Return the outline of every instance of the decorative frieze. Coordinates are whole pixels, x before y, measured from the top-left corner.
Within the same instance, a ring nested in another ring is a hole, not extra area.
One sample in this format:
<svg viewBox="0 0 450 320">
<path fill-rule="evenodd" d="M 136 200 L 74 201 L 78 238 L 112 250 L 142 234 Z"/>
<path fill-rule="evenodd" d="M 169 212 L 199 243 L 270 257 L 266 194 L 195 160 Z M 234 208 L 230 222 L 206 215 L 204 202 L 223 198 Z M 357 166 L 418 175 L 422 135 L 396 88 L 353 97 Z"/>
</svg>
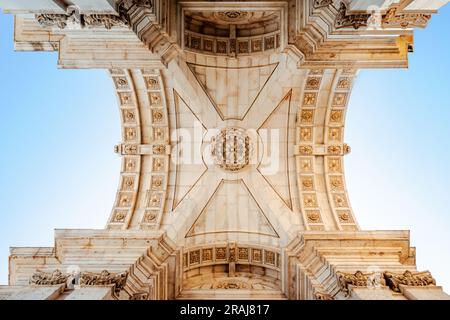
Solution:
<svg viewBox="0 0 450 320">
<path fill-rule="evenodd" d="M 364 273 L 360 271 L 356 271 L 353 275 L 352 273 L 337 272 L 338 284 L 345 295 L 349 295 L 350 291 L 350 285 L 356 287 L 363 287 L 374 288 L 382 286 L 388 286 L 393 291 L 399 293 L 401 292 L 400 285 L 409 286 L 435 286 L 436 282 L 430 272 L 412 272 L 407 270 L 403 273 L 395 273 L 387 271 L 380 273 L 372 272 L 374 273 Z"/>
<path fill-rule="evenodd" d="M 381 285 L 385 285 L 384 279 L 380 273 L 364 273 L 360 271 L 356 271 L 354 274 L 350 273 L 337 272 L 336 274 L 338 278 L 338 283 L 341 289 L 345 295 L 349 295 L 350 290 L 349 286 L 360 287 L 376 287 Z"/>
<path fill-rule="evenodd" d="M 110 14 L 80 14 L 77 10 L 73 8 L 66 14 L 37 14 L 36 19 L 39 24 L 44 27 L 56 27 L 60 29 L 64 29 L 70 24 L 75 26 L 81 28 L 103 27 L 107 29 L 110 29 L 114 27 L 128 27 L 129 25 L 127 20 L 118 15 Z"/>
<path fill-rule="evenodd" d="M 248 245 L 231 244 L 227 246 L 207 246 L 199 248 L 193 248 L 186 251 L 183 255 L 183 267 L 186 269 L 196 268 L 203 265 L 222 264 L 226 263 L 249 264 L 253 264 L 270 267 L 272 269 L 279 270 L 280 266 L 280 253 L 278 250 L 265 248 L 246 246 Z"/>
</svg>

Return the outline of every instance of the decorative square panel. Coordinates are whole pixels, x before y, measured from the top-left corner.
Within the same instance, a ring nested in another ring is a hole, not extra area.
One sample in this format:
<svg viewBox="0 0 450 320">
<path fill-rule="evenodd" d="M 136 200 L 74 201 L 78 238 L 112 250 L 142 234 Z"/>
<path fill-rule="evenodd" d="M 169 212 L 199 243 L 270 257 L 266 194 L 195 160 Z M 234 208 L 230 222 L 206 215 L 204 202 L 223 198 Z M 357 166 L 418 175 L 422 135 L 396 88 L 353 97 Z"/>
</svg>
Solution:
<svg viewBox="0 0 450 320">
<path fill-rule="evenodd" d="M 122 115 L 123 121 L 125 124 L 136 123 L 137 119 L 136 120 L 136 115 L 133 109 L 123 109 L 122 111 Z"/>
<path fill-rule="evenodd" d="M 338 208 L 343 208 L 348 207 L 348 203 L 345 194 L 334 194 L 333 197 L 335 205 Z"/>
<path fill-rule="evenodd" d="M 209 52 L 213 52 L 213 44 L 214 44 L 213 40 L 208 39 L 204 39 L 203 44 L 204 45 L 203 50 Z"/>
<path fill-rule="evenodd" d="M 300 122 L 303 124 L 313 124 L 314 120 L 314 110 L 302 110 L 300 116 Z"/>
<path fill-rule="evenodd" d="M 120 104 L 124 106 L 128 106 L 133 105 L 133 101 L 132 94 L 128 92 L 122 92 L 118 93 Z"/>
<path fill-rule="evenodd" d="M 128 212 L 129 211 L 123 210 L 115 210 L 113 216 L 112 221 L 110 222 L 117 223 L 121 223 L 125 222 Z"/>
<path fill-rule="evenodd" d="M 238 250 L 238 259 L 240 260 L 244 260 L 248 261 L 249 258 L 249 254 L 248 250 L 250 249 L 246 248 L 239 247 Z"/>
<path fill-rule="evenodd" d="M 160 172 L 165 170 L 165 160 L 164 158 L 154 157 L 153 160 L 152 164 L 152 168 L 154 172 Z"/>
<path fill-rule="evenodd" d="M 215 250 L 215 259 L 218 260 L 226 260 L 227 256 L 226 251 L 226 247 L 216 247 Z"/>
<path fill-rule="evenodd" d="M 342 139 L 342 129 L 339 127 L 332 127 L 328 128 L 328 139 L 332 141 L 341 141 Z"/>
<path fill-rule="evenodd" d="M 317 97 L 317 93 L 315 92 L 308 92 L 304 94 L 303 103 L 304 106 L 309 107 L 314 107 L 316 103 Z"/>
<path fill-rule="evenodd" d="M 207 249 L 202 249 L 202 262 L 211 262 L 213 259 L 213 249 L 211 248 L 205 248 Z"/>
<path fill-rule="evenodd" d="M 299 162 L 300 172 L 307 173 L 311 173 L 313 169 L 313 166 L 312 159 L 303 157 L 299 159 Z"/>
<path fill-rule="evenodd" d="M 133 176 L 124 176 L 123 175 L 122 180 L 121 190 L 126 191 L 133 191 L 134 189 L 135 177 Z"/>
<path fill-rule="evenodd" d="M 200 262 L 200 250 L 194 250 L 189 252 L 189 264 L 192 265 L 199 264 Z"/>
<path fill-rule="evenodd" d="M 148 196 L 147 206 L 151 208 L 160 208 L 162 203 L 162 194 L 160 193 L 150 192 L 149 191 Z"/>
<path fill-rule="evenodd" d="M 132 141 L 136 139 L 137 137 L 137 133 L 136 128 L 130 127 L 126 127 L 124 130 L 124 136 L 126 141 Z"/>
<path fill-rule="evenodd" d="M 302 127 L 300 130 L 300 141 L 312 142 L 313 128 L 311 127 Z"/>
<path fill-rule="evenodd" d="M 165 134 L 165 129 L 163 128 L 158 127 L 154 127 L 153 130 L 153 139 L 156 140 L 162 141 L 165 140 L 166 135 Z"/>
<path fill-rule="evenodd" d="M 334 175 L 329 177 L 329 181 L 331 189 L 331 190 L 336 191 L 341 191 L 345 188 L 344 187 L 343 177 L 339 175 L 339 176 Z"/>
<path fill-rule="evenodd" d="M 333 123 L 337 123 L 341 124 L 343 122 L 343 118 L 344 114 L 343 110 L 336 110 L 332 109 L 330 115 L 330 122 Z"/>
<path fill-rule="evenodd" d="M 319 210 L 306 210 L 306 215 L 308 223 L 322 223 L 321 215 Z"/>
<path fill-rule="evenodd" d="M 340 78 L 339 79 L 336 88 L 338 89 L 345 90 L 349 90 L 351 85 L 351 78 L 347 77 L 342 77 Z"/>
<path fill-rule="evenodd" d="M 191 43 L 190 48 L 198 50 L 200 50 L 201 44 L 201 39 L 198 37 L 191 36 L 190 41 L 191 39 Z"/>
<path fill-rule="evenodd" d="M 264 50 L 270 50 L 275 48 L 275 36 L 270 36 L 272 37 L 265 37 L 264 40 Z"/>
<path fill-rule="evenodd" d="M 157 220 L 159 214 L 159 210 L 145 210 L 143 218 L 142 223 L 149 224 L 154 224 L 158 221 Z"/>
<path fill-rule="evenodd" d="M 127 207 L 125 208 L 131 207 L 132 203 L 133 203 L 134 193 L 128 192 L 119 192 L 116 205 L 118 207 Z"/>
<path fill-rule="evenodd" d="M 321 80 L 323 78 L 319 77 L 308 77 L 307 80 L 305 89 L 308 90 L 317 90 L 320 88 Z"/>
<path fill-rule="evenodd" d="M 261 52 L 262 50 L 262 40 L 260 39 L 254 39 L 251 41 L 252 47 L 252 52 Z"/>
<path fill-rule="evenodd" d="M 217 45 L 216 52 L 220 54 L 227 54 L 227 46 L 228 46 L 226 41 L 222 41 L 218 40 L 216 44 Z"/>
<path fill-rule="evenodd" d="M 305 207 L 309 208 L 313 208 L 318 206 L 316 195 L 313 193 L 309 193 L 311 194 L 303 194 L 303 203 Z"/>
<path fill-rule="evenodd" d="M 260 249 L 252 249 L 252 262 L 262 263 L 260 262 L 262 262 L 262 250 Z"/>
<path fill-rule="evenodd" d="M 275 265 L 276 263 L 275 258 L 276 260 L 276 253 L 272 251 L 266 250 L 265 251 L 265 262 L 266 264 Z"/>
<path fill-rule="evenodd" d="M 250 53 L 249 52 L 249 44 L 246 40 L 245 42 L 238 42 L 238 52 L 244 54 Z"/>
<path fill-rule="evenodd" d="M 337 210 L 337 214 L 339 219 L 339 222 L 344 223 L 346 223 L 353 224 L 354 222 L 351 212 L 348 210 Z"/>
<path fill-rule="evenodd" d="M 164 121 L 164 115 L 163 110 L 159 109 L 156 109 L 152 110 L 152 119 L 153 123 L 158 124 L 163 123 Z"/>
<path fill-rule="evenodd" d="M 314 189 L 314 176 L 310 175 L 312 176 L 303 176 L 300 178 L 301 182 L 301 186 L 303 191 L 313 191 Z"/>
<path fill-rule="evenodd" d="M 113 80 L 116 87 L 116 89 L 120 90 L 124 90 L 129 89 L 128 81 L 127 81 L 126 77 L 114 77 Z"/>
<path fill-rule="evenodd" d="M 347 98 L 347 93 L 335 93 L 333 99 L 333 106 L 336 107 L 344 107 L 346 106 Z"/>
<path fill-rule="evenodd" d="M 164 176 L 152 176 L 151 181 L 151 189 L 154 190 L 159 191 L 157 190 L 162 190 L 164 186 Z"/>
<path fill-rule="evenodd" d="M 328 170 L 331 172 L 340 173 L 342 172 L 341 159 L 339 158 L 330 157 L 327 159 L 328 165 Z"/>
<path fill-rule="evenodd" d="M 127 158 L 124 159 L 124 171 L 127 172 L 136 172 L 137 170 L 137 163 L 135 159 L 127 157 Z"/>
<path fill-rule="evenodd" d="M 148 89 L 154 89 L 152 90 L 160 89 L 159 82 L 157 77 L 151 77 L 148 76 L 144 77 L 146 85 Z"/>
<path fill-rule="evenodd" d="M 161 95 L 159 92 L 151 92 L 149 95 L 150 102 L 151 106 L 160 106 L 162 104 L 162 100 Z"/>
</svg>

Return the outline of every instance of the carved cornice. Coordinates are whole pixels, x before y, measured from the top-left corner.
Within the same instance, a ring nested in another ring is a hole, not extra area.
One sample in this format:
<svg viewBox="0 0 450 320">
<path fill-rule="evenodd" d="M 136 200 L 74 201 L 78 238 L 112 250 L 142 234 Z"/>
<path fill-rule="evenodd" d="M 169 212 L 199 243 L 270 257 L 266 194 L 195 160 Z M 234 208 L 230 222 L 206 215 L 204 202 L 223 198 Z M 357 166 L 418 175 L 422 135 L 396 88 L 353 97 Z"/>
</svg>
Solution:
<svg viewBox="0 0 450 320">
<path fill-rule="evenodd" d="M 407 270 L 403 273 L 394 273 L 386 271 L 383 274 L 385 281 L 389 288 L 395 292 L 401 292 L 400 285 L 411 286 L 436 286 L 436 281 L 432 276 L 430 272 L 426 271 L 427 272 L 412 272 Z"/>
</svg>

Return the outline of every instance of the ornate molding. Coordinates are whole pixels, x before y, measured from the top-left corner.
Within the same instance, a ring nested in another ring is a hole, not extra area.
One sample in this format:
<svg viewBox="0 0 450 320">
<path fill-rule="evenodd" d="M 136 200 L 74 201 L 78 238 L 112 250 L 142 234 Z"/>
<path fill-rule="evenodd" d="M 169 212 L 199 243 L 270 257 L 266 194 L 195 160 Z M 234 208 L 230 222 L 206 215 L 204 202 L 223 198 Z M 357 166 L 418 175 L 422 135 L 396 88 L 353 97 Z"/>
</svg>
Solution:
<svg viewBox="0 0 450 320">
<path fill-rule="evenodd" d="M 321 292 L 316 292 L 314 295 L 315 299 L 318 300 L 334 300 L 334 298 L 329 294 Z"/>
<path fill-rule="evenodd" d="M 101 286 L 114 285 L 114 293 L 118 296 L 120 292 L 124 287 L 128 276 L 128 272 L 119 273 L 117 274 L 108 272 L 107 270 L 103 270 L 102 272 L 98 273 L 85 272 L 80 275 L 80 285 L 91 286 Z"/>
<path fill-rule="evenodd" d="M 371 14 L 364 13 L 354 14 L 347 14 L 347 5 L 342 1 L 338 10 L 338 14 L 336 16 L 335 25 L 336 29 L 352 27 L 355 29 L 359 29 L 361 27 L 366 27 Z"/>
<path fill-rule="evenodd" d="M 386 285 L 381 273 L 364 273 L 360 271 L 357 271 L 353 274 L 349 273 L 337 272 L 336 274 L 338 279 L 338 283 L 341 289 L 347 297 L 349 295 L 350 291 L 349 285 L 357 287 L 376 287 L 382 285 Z"/>
<path fill-rule="evenodd" d="M 353 274 L 349 273 L 337 272 L 339 286 L 346 296 L 348 296 L 350 292 L 349 286 L 362 287 L 367 287 L 388 286 L 393 291 L 399 293 L 401 292 L 400 285 L 409 286 L 435 286 L 436 282 L 430 272 L 412 272 L 407 270 L 403 273 L 395 273 L 387 271 L 380 273 L 365 273 L 358 271 Z"/>
<path fill-rule="evenodd" d="M 34 285 L 40 285 L 45 286 L 56 285 L 65 284 L 68 280 L 71 274 L 67 274 L 63 273 L 58 269 L 56 269 L 56 270 L 52 272 L 48 272 L 38 271 L 32 275 L 29 281 L 29 284 Z"/>
<path fill-rule="evenodd" d="M 79 285 L 90 286 L 101 286 L 114 285 L 114 292 L 117 296 L 123 288 L 127 280 L 128 272 L 118 273 L 119 274 L 111 273 L 104 269 L 101 273 L 84 272 L 79 274 L 79 277 L 74 277 L 80 279 L 75 284 Z M 35 285 L 45 286 L 66 284 L 73 275 L 68 273 L 62 273 L 58 268 L 52 272 L 48 272 L 38 271 L 32 275 L 29 281 L 30 284 Z"/>
<path fill-rule="evenodd" d="M 385 28 L 403 28 L 403 29 L 407 28 L 418 27 L 422 28 L 426 27 L 426 26 L 432 15 L 431 14 L 415 13 L 398 13 L 398 7 L 393 7 L 387 11 L 386 15 L 382 18 L 382 26 Z"/>
<path fill-rule="evenodd" d="M 383 273 L 384 278 L 386 283 L 389 288 L 395 292 L 401 292 L 400 285 L 411 286 L 436 286 L 436 281 L 432 276 L 430 272 L 426 271 L 427 272 L 412 272 L 407 270 L 403 273 L 393 273 L 387 271 Z"/>
<path fill-rule="evenodd" d="M 55 26 L 61 29 L 62 29 L 66 28 L 68 20 L 70 16 L 65 14 L 38 14 L 35 16 L 37 21 L 41 26 L 46 27 L 53 27 Z"/>
<path fill-rule="evenodd" d="M 127 20 L 122 19 L 120 16 L 113 15 L 99 14 L 92 14 L 90 15 L 84 15 L 84 20 L 83 18 L 84 24 L 85 26 L 94 27 L 102 26 L 106 28 L 106 29 L 110 29 L 113 27 L 126 27 L 129 25 Z"/>
<path fill-rule="evenodd" d="M 332 4 L 333 4 L 333 0 L 313 0 L 313 7 L 317 9 L 319 8 L 326 7 Z"/>
</svg>

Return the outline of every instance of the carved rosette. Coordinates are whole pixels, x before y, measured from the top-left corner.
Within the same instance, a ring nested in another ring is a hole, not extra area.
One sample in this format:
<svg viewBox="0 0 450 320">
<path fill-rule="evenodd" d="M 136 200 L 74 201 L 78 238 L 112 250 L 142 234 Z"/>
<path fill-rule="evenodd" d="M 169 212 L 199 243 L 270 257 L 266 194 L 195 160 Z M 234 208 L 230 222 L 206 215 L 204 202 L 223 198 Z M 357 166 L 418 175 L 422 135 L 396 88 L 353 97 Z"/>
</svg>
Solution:
<svg viewBox="0 0 450 320">
<path fill-rule="evenodd" d="M 224 128 L 214 139 L 212 145 L 212 155 L 216 165 L 225 170 L 233 172 L 240 171 L 248 165 L 250 160 L 250 138 L 244 129 L 238 128 Z"/>
</svg>

